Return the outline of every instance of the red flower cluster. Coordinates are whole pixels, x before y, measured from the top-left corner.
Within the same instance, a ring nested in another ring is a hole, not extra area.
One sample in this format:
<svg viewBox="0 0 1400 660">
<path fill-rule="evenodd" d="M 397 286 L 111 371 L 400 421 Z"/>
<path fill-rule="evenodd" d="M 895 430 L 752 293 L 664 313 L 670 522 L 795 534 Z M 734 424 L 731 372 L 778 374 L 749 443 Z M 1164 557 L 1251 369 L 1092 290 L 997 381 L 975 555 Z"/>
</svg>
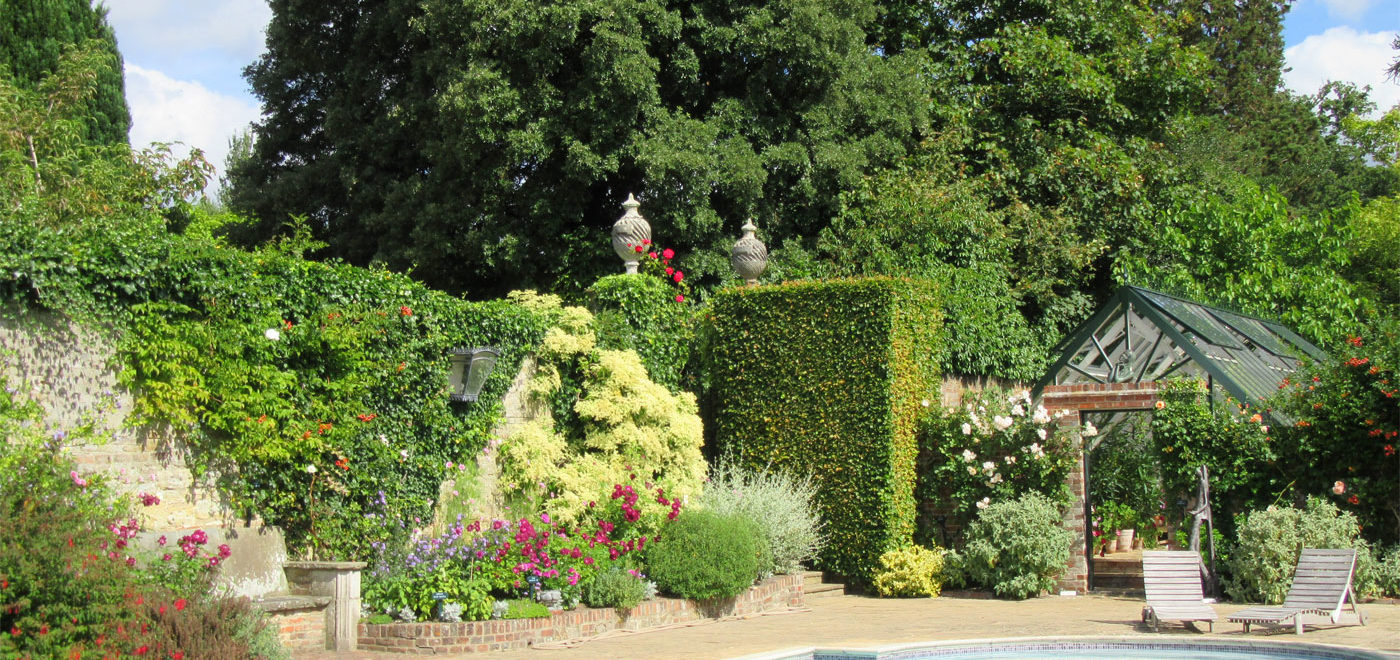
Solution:
<svg viewBox="0 0 1400 660">
<path fill-rule="evenodd" d="M 400 309 L 401 316 L 407 317 L 412 315 L 413 311 L 407 306 L 401 306 Z"/>
<path fill-rule="evenodd" d="M 372 421 L 377 418 L 377 414 L 370 413 L 366 414 L 358 414 L 357 419 L 362 422 L 368 422 Z"/>
<path fill-rule="evenodd" d="M 1356 358 L 1349 358 L 1345 363 L 1347 367 L 1354 367 L 1352 368 L 1363 366 L 1369 363 L 1369 359 L 1364 357 Z"/>
</svg>

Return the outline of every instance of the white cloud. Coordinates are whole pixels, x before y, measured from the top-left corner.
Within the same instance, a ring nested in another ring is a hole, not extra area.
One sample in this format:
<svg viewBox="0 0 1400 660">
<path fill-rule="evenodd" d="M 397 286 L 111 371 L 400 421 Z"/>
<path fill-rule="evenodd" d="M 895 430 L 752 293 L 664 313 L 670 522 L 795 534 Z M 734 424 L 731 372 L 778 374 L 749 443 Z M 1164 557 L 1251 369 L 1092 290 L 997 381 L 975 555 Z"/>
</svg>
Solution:
<svg viewBox="0 0 1400 660">
<path fill-rule="evenodd" d="M 130 140 L 133 148 L 144 148 L 153 142 L 178 142 L 203 150 L 207 159 L 221 170 L 228 151 L 228 139 L 259 117 L 259 107 L 249 101 L 213 92 L 197 82 L 176 80 L 159 71 L 146 69 L 128 62 L 125 67 L 126 94 L 132 117 Z"/>
<path fill-rule="evenodd" d="M 263 31 L 272 16 L 266 0 L 202 0 L 194 2 L 187 0 L 108 0 L 110 23 L 117 28 L 120 45 L 125 49 L 127 41 L 138 43 L 144 48 L 173 55 L 183 55 L 192 50 L 207 50 L 216 51 L 245 62 L 250 61 L 263 51 L 264 45 Z"/>
<path fill-rule="evenodd" d="M 1322 0 L 1327 9 L 1329 16 L 1338 17 L 1350 21 L 1355 21 L 1361 19 L 1373 4 L 1375 0 Z"/>
<path fill-rule="evenodd" d="M 1350 27 L 1332 27 L 1319 35 L 1312 35 L 1285 51 L 1286 65 L 1292 69 L 1284 74 L 1284 83 L 1296 93 L 1313 94 L 1328 81 L 1347 81 L 1360 86 L 1371 85 L 1371 100 L 1376 102 L 1380 113 L 1400 103 L 1400 86 L 1386 79 L 1385 71 L 1396 53 L 1390 47 L 1396 35 L 1395 31 L 1359 32 Z M 1330 0 L 1329 6 L 1343 1 Z"/>
</svg>

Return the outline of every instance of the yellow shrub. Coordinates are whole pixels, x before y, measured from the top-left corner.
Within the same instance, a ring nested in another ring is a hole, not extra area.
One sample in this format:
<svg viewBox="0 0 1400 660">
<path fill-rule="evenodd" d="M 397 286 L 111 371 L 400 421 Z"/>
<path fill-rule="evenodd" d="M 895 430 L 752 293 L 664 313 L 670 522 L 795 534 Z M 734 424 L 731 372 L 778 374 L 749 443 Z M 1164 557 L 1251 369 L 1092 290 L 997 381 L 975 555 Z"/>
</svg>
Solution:
<svg viewBox="0 0 1400 660">
<path fill-rule="evenodd" d="M 539 369 L 529 385 L 530 396 L 549 401 L 563 386 L 562 373 L 581 373 L 580 397 L 572 406 L 582 428 L 582 438 L 566 438 L 557 431 L 555 421 L 547 412 L 506 439 L 500 449 L 501 480 L 505 493 L 535 499 L 552 519 L 568 525 L 580 522 L 591 502 L 608 496 L 614 484 L 628 484 L 641 494 L 639 509 L 657 508 L 663 515 L 670 508 L 655 501 L 655 488 L 662 488 L 669 500 L 698 494 L 706 476 L 706 464 L 701 451 L 703 432 L 694 395 L 686 392 L 674 393 L 651 380 L 635 351 L 598 350 L 592 327 L 592 316 L 585 310 L 573 307 L 558 309 L 557 297 L 533 296 L 528 303 L 553 314 L 558 325 L 549 331 L 539 354 Z"/>
<path fill-rule="evenodd" d="M 908 546 L 884 553 L 880 559 L 881 569 L 875 574 L 874 585 L 882 597 L 937 597 L 941 591 L 941 576 L 943 564 L 943 552 L 939 549 L 932 550 L 918 546 Z"/>
</svg>

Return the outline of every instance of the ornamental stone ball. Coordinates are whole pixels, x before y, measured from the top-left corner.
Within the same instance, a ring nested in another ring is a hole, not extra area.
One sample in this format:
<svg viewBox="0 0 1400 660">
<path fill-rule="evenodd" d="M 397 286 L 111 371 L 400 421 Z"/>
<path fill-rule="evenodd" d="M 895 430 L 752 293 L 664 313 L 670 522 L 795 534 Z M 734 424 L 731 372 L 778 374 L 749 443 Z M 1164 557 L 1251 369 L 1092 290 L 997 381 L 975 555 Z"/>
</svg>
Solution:
<svg viewBox="0 0 1400 660">
<path fill-rule="evenodd" d="M 731 264 L 748 285 L 756 285 L 758 276 L 766 269 L 767 253 L 765 245 L 754 235 L 757 228 L 750 219 L 742 226 L 743 235 L 735 244 L 731 252 Z"/>
<path fill-rule="evenodd" d="M 612 244 L 616 254 L 623 259 L 626 273 L 633 274 L 638 273 L 638 263 L 645 249 L 636 249 L 651 239 L 651 226 L 638 211 L 640 204 L 630 192 L 627 199 L 622 205 L 626 212 L 617 220 L 611 229 Z"/>
</svg>

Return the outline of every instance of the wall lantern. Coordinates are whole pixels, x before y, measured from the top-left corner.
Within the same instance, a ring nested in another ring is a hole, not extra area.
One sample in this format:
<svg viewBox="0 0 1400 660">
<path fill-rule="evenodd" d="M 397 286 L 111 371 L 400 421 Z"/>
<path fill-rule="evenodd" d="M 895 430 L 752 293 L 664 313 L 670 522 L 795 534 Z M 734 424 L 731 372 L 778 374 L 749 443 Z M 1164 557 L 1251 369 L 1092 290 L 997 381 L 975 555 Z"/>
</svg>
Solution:
<svg viewBox="0 0 1400 660">
<path fill-rule="evenodd" d="M 449 383 L 451 388 L 450 401 L 471 402 L 476 401 L 500 354 L 499 349 L 488 347 L 477 347 L 473 348 L 454 348 L 451 352 L 451 370 L 449 376 Z"/>
</svg>

